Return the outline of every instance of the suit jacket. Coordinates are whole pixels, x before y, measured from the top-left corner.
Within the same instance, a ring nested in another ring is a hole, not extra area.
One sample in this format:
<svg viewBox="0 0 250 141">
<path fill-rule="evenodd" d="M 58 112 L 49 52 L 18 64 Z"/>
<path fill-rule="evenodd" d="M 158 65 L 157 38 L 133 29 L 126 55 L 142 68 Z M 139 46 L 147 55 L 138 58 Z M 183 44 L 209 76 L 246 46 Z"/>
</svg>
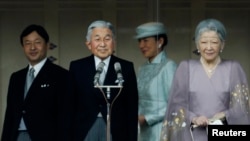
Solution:
<svg viewBox="0 0 250 141">
<path fill-rule="evenodd" d="M 95 88 L 93 82 L 96 71 L 94 59 L 93 55 L 84 58 L 70 62 L 70 89 L 74 98 L 74 117 L 73 132 L 73 137 L 72 141 L 82 141 L 85 137 L 95 121 L 99 112 L 101 112 L 105 121 L 107 121 L 106 114 L 107 116 L 107 103 L 106 103 L 103 95 L 98 88 Z M 116 100 L 113 99 L 118 95 L 119 88 L 111 88 L 111 97 L 109 101 L 110 105 L 113 102 L 111 110 L 111 132 L 113 141 L 137 141 L 138 119 L 138 93 L 135 73 L 133 63 L 116 57 L 112 55 L 110 61 L 104 82 L 104 85 L 117 85 L 114 81 L 118 78 L 114 67 L 115 62 L 119 62 L 121 65 L 124 81 L 122 90 L 120 94 Z M 106 92 L 105 88 L 103 92 Z"/>
<path fill-rule="evenodd" d="M 58 131 L 59 116 L 62 111 L 61 107 L 63 103 L 62 99 L 67 87 L 68 74 L 67 70 L 54 64 L 47 60 L 34 80 L 29 90 L 25 99 L 24 98 L 24 88 L 26 79 L 26 75 L 28 71 L 28 67 L 15 72 L 11 75 L 8 89 L 7 101 L 7 105 L 1 141 L 15 141 L 18 134 L 18 130 L 21 118 L 23 118 L 32 141 L 56 141 L 59 130 Z"/>
</svg>

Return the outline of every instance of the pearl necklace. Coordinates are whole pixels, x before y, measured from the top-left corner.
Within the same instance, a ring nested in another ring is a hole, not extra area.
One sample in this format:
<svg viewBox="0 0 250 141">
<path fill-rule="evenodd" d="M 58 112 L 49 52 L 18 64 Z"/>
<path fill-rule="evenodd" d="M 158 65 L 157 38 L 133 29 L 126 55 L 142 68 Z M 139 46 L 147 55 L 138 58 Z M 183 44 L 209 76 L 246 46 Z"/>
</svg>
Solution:
<svg viewBox="0 0 250 141">
<path fill-rule="evenodd" d="M 214 61 L 216 62 L 214 66 L 211 68 L 209 68 L 207 63 L 205 62 L 203 58 L 200 58 L 200 61 L 208 76 L 211 77 L 214 72 L 214 70 L 215 70 L 217 66 L 221 61 L 220 57 L 219 57 Z"/>
</svg>

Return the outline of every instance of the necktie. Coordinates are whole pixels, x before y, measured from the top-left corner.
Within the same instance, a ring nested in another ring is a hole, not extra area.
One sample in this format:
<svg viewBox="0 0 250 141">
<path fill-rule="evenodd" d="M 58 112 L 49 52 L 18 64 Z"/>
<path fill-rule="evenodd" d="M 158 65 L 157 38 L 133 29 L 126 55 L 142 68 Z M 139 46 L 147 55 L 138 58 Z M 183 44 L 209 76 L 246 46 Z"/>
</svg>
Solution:
<svg viewBox="0 0 250 141">
<path fill-rule="evenodd" d="M 28 73 L 26 77 L 26 82 L 25 86 L 24 99 L 26 96 L 30 86 L 32 83 L 34 79 L 34 75 L 35 69 L 32 67 L 28 72 Z M 19 127 L 19 130 L 26 130 L 26 126 L 22 117 L 21 120 Z"/>
<path fill-rule="evenodd" d="M 26 82 L 25 93 L 25 97 L 34 79 L 34 75 L 35 69 L 33 68 L 31 68 L 28 73 L 26 78 Z"/>
<path fill-rule="evenodd" d="M 105 63 L 103 62 L 101 63 L 104 63 L 104 65 L 102 73 L 100 74 L 99 83 L 101 85 L 103 85 L 106 73 L 105 71 Z"/>
</svg>

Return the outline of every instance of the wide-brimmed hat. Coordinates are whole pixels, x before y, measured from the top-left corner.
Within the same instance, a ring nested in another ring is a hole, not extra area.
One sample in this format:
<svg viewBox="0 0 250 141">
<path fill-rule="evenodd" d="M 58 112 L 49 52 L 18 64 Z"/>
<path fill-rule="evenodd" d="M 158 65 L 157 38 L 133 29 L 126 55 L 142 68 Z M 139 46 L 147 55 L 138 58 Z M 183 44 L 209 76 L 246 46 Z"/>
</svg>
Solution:
<svg viewBox="0 0 250 141">
<path fill-rule="evenodd" d="M 136 28 L 136 32 L 137 34 L 134 38 L 138 39 L 148 37 L 157 35 L 162 34 L 166 34 L 166 29 L 164 25 L 162 23 L 158 22 L 147 22 L 149 23 L 145 23 L 141 25 L 140 25 Z"/>
</svg>

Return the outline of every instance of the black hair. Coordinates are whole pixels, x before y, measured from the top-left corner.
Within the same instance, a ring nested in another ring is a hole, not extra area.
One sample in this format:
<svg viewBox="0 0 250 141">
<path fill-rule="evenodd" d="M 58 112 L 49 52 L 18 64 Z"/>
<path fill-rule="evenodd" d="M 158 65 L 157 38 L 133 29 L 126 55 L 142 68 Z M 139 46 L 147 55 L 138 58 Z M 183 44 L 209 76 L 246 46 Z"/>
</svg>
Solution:
<svg viewBox="0 0 250 141">
<path fill-rule="evenodd" d="M 20 36 L 20 41 L 22 46 L 23 44 L 23 38 L 31 33 L 31 32 L 36 31 L 45 41 L 47 44 L 49 41 L 49 36 L 46 30 L 40 25 L 32 24 L 28 26 L 22 31 L 22 32 Z"/>
<path fill-rule="evenodd" d="M 168 43 L 168 38 L 167 34 L 158 34 L 160 35 L 152 36 L 156 39 L 154 40 L 159 40 L 161 38 L 165 39 L 164 40 L 163 45 L 162 43 L 162 47 L 166 46 Z"/>
<path fill-rule="evenodd" d="M 139 41 L 145 38 L 151 37 L 155 38 L 156 42 L 157 41 L 161 38 L 165 39 L 164 40 L 163 45 L 162 43 L 162 48 L 164 48 L 168 43 L 168 38 L 167 34 L 158 34 L 160 35 L 155 35 L 146 37 L 140 38 L 137 40 Z"/>
</svg>

